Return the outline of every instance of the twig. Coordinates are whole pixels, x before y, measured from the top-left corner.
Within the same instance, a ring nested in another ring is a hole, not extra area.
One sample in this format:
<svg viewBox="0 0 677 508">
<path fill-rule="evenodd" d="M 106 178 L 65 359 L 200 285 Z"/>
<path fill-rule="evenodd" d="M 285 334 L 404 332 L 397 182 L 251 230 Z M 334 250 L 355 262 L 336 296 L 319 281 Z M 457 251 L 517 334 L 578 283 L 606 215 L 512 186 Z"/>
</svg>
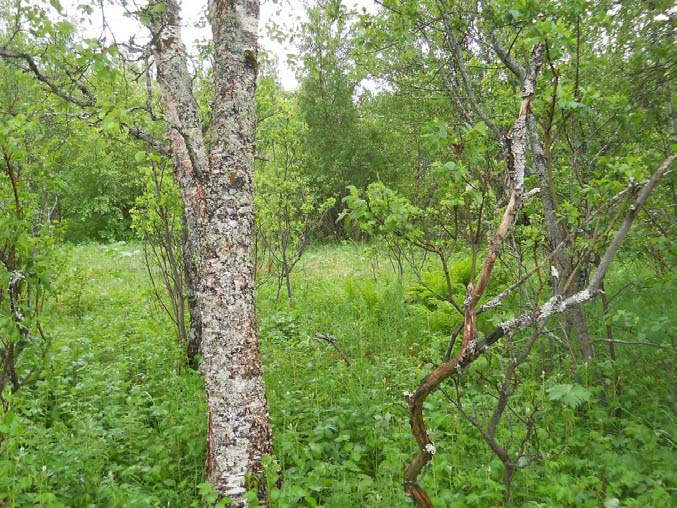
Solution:
<svg viewBox="0 0 677 508">
<path fill-rule="evenodd" d="M 670 347 L 655 343 L 644 341 L 627 341 L 615 339 L 600 338 L 598 339 L 589 339 L 593 342 L 605 342 L 611 344 L 636 345 L 641 345 L 653 347 L 663 349 L 673 349 Z"/>
<path fill-rule="evenodd" d="M 315 338 L 322 340 L 328 343 L 333 346 L 336 351 L 341 357 L 348 367 L 352 366 L 350 360 L 348 356 L 338 345 L 338 339 L 330 335 L 322 333 L 316 333 Z"/>
</svg>

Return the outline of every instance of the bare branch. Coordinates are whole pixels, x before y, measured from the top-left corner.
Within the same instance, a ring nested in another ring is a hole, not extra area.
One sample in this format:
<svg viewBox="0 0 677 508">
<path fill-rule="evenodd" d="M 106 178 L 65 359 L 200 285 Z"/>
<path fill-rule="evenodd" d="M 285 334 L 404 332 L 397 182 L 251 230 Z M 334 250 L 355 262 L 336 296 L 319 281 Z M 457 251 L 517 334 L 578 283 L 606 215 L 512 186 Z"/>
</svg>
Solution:
<svg viewBox="0 0 677 508">
<path fill-rule="evenodd" d="M 538 308 L 505 322 L 500 325 L 477 346 L 481 348 L 485 348 L 491 345 L 504 336 L 510 334 L 534 324 L 541 322 L 553 315 L 563 312 L 572 307 L 583 303 L 593 298 L 599 293 L 601 284 L 607 271 L 612 259 L 626 236 L 634 220 L 658 182 L 667 172 L 676 159 L 677 155 L 672 155 L 665 160 L 643 187 L 635 201 L 630 207 L 621 226 L 602 257 L 588 286 L 584 289 L 564 299 L 559 295 L 555 295 Z"/>
<path fill-rule="evenodd" d="M 168 147 L 167 147 L 160 141 L 149 133 L 137 126 L 131 126 L 124 123 L 121 125 L 126 128 L 130 134 L 137 139 L 142 141 L 163 156 L 171 157 L 171 153 Z"/>
<path fill-rule="evenodd" d="M 501 44 L 501 43 L 494 29 L 490 33 L 491 45 L 497 55 L 508 69 L 510 69 L 520 81 L 525 80 L 526 72 L 523 66 L 514 58 L 508 52 Z"/>
<path fill-rule="evenodd" d="M 495 138 L 503 143 L 503 135 L 499 128 L 481 107 L 476 97 L 472 87 L 471 80 L 467 72 L 461 49 L 452 24 L 447 13 L 443 6 L 442 11 L 442 15 L 446 30 L 446 35 L 445 39 L 456 61 L 461 77 L 464 89 L 471 106 L 477 115 L 489 128 L 492 132 Z"/>
<path fill-rule="evenodd" d="M 633 346 L 640 345 L 658 348 L 661 349 L 672 349 L 672 347 L 646 341 L 628 341 L 615 339 L 603 338 L 598 339 L 591 339 L 592 342 L 596 342 L 614 344 L 631 345 Z"/>
<path fill-rule="evenodd" d="M 323 333 L 316 333 L 315 337 L 328 343 L 333 346 L 336 351 L 341 357 L 348 367 L 352 366 L 350 360 L 348 356 L 338 345 L 338 339 L 330 335 Z"/>
</svg>

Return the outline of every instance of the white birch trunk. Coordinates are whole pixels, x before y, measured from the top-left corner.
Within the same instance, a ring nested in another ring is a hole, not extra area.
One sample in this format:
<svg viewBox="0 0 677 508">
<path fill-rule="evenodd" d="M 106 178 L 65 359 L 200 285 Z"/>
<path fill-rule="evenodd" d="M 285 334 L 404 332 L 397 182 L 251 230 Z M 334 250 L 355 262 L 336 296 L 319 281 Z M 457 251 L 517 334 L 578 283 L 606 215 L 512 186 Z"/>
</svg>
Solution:
<svg viewBox="0 0 677 508">
<path fill-rule="evenodd" d="M 207 150 L 186 64 L 185 48 L 180 38 L 179 8 L 175 0 L 163 0 L 166 10 L 155 24 L 158 78 L 170 127 L 168 134 L 174 159 L 177 180 L 184 200 L 188 227 L 192 230 L 191 241 L 197 243 L 199 281 L 197 291 L 205 380 L 209 411 L 207 460 L 205 467 L 207 478 L 219 493 L 232 499 L 236 507 L 248 506 L 242 495 L 258 481 L 259 498 L 265 502 L 265 484 L 261 475 L 261 456 L 272 452 L 268 414 L 259 355 L 255 300 L 254 268 L 252 260 L 254 231 L 253 174 L 255 147 L 255 89 L 257 69 L 257 32 L 259 5 L 257 0 L 212 0 L 209 4 L 209 17 L 214 39 L 214 98 L 209 138 L 212 146 Z"/>
</svg>

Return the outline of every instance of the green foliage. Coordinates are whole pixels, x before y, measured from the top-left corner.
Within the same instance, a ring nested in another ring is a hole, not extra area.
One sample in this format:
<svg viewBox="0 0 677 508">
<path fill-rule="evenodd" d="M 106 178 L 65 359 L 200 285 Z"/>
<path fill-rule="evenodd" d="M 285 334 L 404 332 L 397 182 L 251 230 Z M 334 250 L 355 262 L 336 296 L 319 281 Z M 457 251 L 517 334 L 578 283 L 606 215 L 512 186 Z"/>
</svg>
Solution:
<svg viewBox="0 0 677 508">
<path fill-rule="evenodd" d="M 136 197 L 143 191 L 143 174 L 130 169 L 135 166 L 134 154 L 139 148 L 121 132 L 122 125 L 140 125 L 148 122 L 138 104 L 144 101 L 142 88 L 127 77 L 138 72 L 125 64 L 116 44 L 107 45 L 103 39 L 85 38 L 72 18 L 67 17 L 59 2 L 42 2 L 29 5 L 1 5 L 0 45 L 8 54 L 21 56 L 3 58 L 1 63 L 3 115 L 18 118 L 25 118 L 34 126 L 31 144 L 31 158 L 38 162 L 45 177 L 45 186 L 34 190 L 42 195 L 51 220 L 60 222 L 62 236 L 71 241 L 108 240 L 130 237 L 131 211 Z M 86 15 L 93 13 L 93 7 L 85 2 L 77 8 Z"/>
<path fill-rule="evenodd" d="M 545 151 L 544 178 L 536 178 L 534 150 L 529 150 L 526 191 L 538 186 L 551 199 L 571 263 L 570 285 L 584 284 L 624 207 L 609 200 L 630 183 L 643 180 L 673 150 L 674 16 L 668 1 L 602 7 L 583 1 L 545 3 L 528 0 L 490 2 L 479 11 L 472 3 L 385 0 L 377 16 L 352 14 L 339 0 L 313 3 L 300 33 L 299 92 L 286 92 L 266 73 L 259 81 L 257 191 L 261 336 L 276 452 L 263 461 L 272 507 L 406 506 L 400 477 L 414 450 L 403 394 L 441 361 L 451 330 L 460 323 L 466 286 L 475 278 L 508 193 L 501 142 L 519 110 L 521 84 L 491 50 L 490 32 L 524 66 L 535 43 L 547 42 L 546 60 L 531 107 Z M 205 431 L 203 386 L 197 373 L 183 367 L 183 354 L 169 333 L 172 323 L 146 300 L 151 291 L 142 275 L 139 245 L 53 247 L 61 238 L 78 242 L 127 238 L 131 221 L 144 237 L 163 221 L 157 210 L 171 210 L 176 226 L 181 205 L 174 187 L 148 188 L 145 167 L 160 160 L 129 140 L 121 126 L 142 126 L 159 137 L 165 126 L 146 114 L 158 97 L 144 97 L 143 72 L 102 39 L 83 38 L 57 1 L 28 4 L 1 2 L 0 47 L 30 56 L 0 63 L 0 142 L 5 171 L 0 172 L 0 336 L 3 348 L 28 342 L 16 370 L 37 380 L 14 393 L 6 387 L 0 426 L 0 502 L 16 506 L 225 506 L 203 476 Z M 512 452 L 523 445 L 512 489 L 515 506 L 609 507 L 669 506 L 675 492 L 674 347 L 674 180 L 658 188 L 623 248 L 623 266 L 607 276 L 607 294 L 615 296 L 608 316 L 592 301 L 585 307 L 591 337 L 606 336 L 608 324 L 619 341 L 613 354 L 599 341 L 596 359 L 581 363 L 554 319 L 510 384 L 510 403 L 495 437 Z M 439 393 L 426 401 L 426 418 L 438 451 L 423 482 L 438 507 L 500 506 L 503 466 L 468 420 Z M 481 303 L 540 265 L 493 316 L 477 316 L 479 333 L 547 298 L 553 241 L 542 204 L 535 196 L 521 208 Z M 444 389 L 481 421 L 490 420 L 506 370 L 527 338 L 518 334 L 496 346 Z M 200 114 L 209 119 L 211 70 L 196 66 Z M 368 238 L 369 247 L 319 245 L 330 234 Z M 314 335 L 319 331 L 336 336 L 352 365 Z M 165 7 L 156 2 L 139 14 L 146 26 Z M 31 79 L 30 58 L 39 64 L 44 78 Z M 365 89 L 367 75 L 381 84 L 371 92 Z M 289 300 L 279 301 L 280 288 L 286 280 Z M 277 289 L 264 283 L 270 273 L 278 278 Z M 396 274 L 385 269 L 383 245 Z M 346 226 L 336 223 L 343 203 Z M 91 15 L 94 6 L 84 3 L 78 10 Z"/>
<path fill-rule="evenodd" d="M 258 166 L 255 174 L 257 215 L 256 219 L 257 255 L 260 264 L 266 264 L 267 271 L 275 274 L 278 280 L 277 290 L 279 295 L 282 285 L 286 283 L 288 299 L 292 298 L 290 274 L 300 259 L 312 238 L 318 231 L 326 214 L 336 204 L 333 196 L 323 199 L 318 191 L 311 187 L 310 178 L 303 171 L 304 157 L 302 143 L 308 132 L 306 125 L 302 122 L 297 104 L 293 97 L 283 93 L 273 79 L 263 79 L 258 96 L 259 115 L 265 118 L 259 123 L 257 133 L 260 151 L 264 154 L 264 161 Z"/>
<path fill-rule="evenodd" d="M 409 200 L 390 189 L 380 182 L 370 183 L 363 198 L 360 191 L 354 186 L 348 186 L 349 194 L 343 200 L 347 207 L 340 217 L 356 222 L 361 229 L 373 236 L 386 235 L 394 235 L 400 237 L 414 239 L 422 233 L 413 222 L 422 215 L 422 211 L 411 204 Z"/>
<path fill-rule="evenodd" d="M 132 228 L 136 234 L 144 243 L 144 257 L 150 280 L 159 304 L 168 314 L 175 325 L 179 342 L 186 350 L 189 361 L 193 361 L 193 352 L 188 342 L 188 309 L 184 251 L 187 230 L 183 222 L 183 203 L 178 189 L 169 170 L 169 164 L 158 156 L 140 151 L 134 156 L 137 162 L 147 161 L 149 165 L 145 170 L 147 181 L 145 193 L 137 199 L 135 208 L 131 211 L 132 219 Z"/>
<path fill-rule="evenodd" d="M 408 501 L 401 492 L 401 471 L 413 452 L 403 393 L 416 385 L 443 351 L 449 335 L 436 333 L 435 323 L 405 304 L 403 286 L 384 268 L 373 279 L 364 248 L 342 246 L 313 248 L 294 277 L 298 288 L 295 306 L 276 305 L 274 291 L 264 285 L 259 292 L 262 342 L 277 460 L 284 483 L 270 494 L 275 507 L 407 506 Z M 576 384 L 567 380 L 568 357 L 553 353 L 545 341 L 541 352 L 520 371 L 520 383 L 509 404 L 520 417 L 536 414 L 540 455 L 529 467 L 515 473 L 513 492 L 515 506 L 602 506 L 618 498 L 623 506 L 666 505 L 675 478 L 671 470 L 675 454 L 669 436 L 674 428 L 664 375 L 643 376 L 648 364 L 664 369 L 650 349 L 623 350 L 617 367 L 632 384 L 620 396 L 607 395 L 606 408 L 599 404 L 599 390 L 590 367 L 582 367 Z M 425 403 L 437 454 L 424 481 L 436 505 L 477 507 L 502 505 L 502 468 L 474 428 L 440 395 Z M 510 360 L 510 350 L 499 347 L 462 376 L 464 403 L 480 416 L 489 415 L 495 401 L 492 386 L 501 384 L 501 367 Z M 648 308 L 663 297 L 663 289 L 639 290 L 622 298 L 635 308 Z M 317 330 L 336 336 L 353 363 L 349 368 L 328 345 L 312 337 Z M 651 274 L 626 269 L 614 275 L 611 286 L 622 287 L 626 280 L 645 280 Z M 521 439 L 523 430 L 515 416 L 499 432 L 498 439 Z M 459 278 L 467 264 L 464 258 L 457 266 Z M 634 322 L 628 339 L 643 326 Z M 661 331 L 649 334 L 656 341 Z M 661 316 L 670 310 L 658 307 Z M 603 348 L 597 354 L 606 359 Z"/>
<path fill-rule="evenodd" d="M 130 213 L 132 220 L 131 228 L 139 238 L 157 235 L 158 230 L 162 228 L 163 221 L 170 219 L 170 230 L 176 235 L 174 240 L 178 242 L 181 237 L 181 217 L 183 206 L 179 192 L 173 180 L 172 175 L 168 173 L 168 167 L 166 163 L 158 163 L 158 161 L 152 161 L 150 166 L 139 168 L 139 172 L 143 175 L 146 181 L 144 193 L 136 199 L 135 206 Z M 137 152 L 135 158 L 137 162 L 144 162 L 146 158 L 146 152 Z"/>
<path fill-rule="evenodd" d="M 200 495 L 205 502 L 206 506 L 216 508 L 223 508 L 230 505 L 232 501 L 226 497 L 221 497 L 214 489 L 213 485 L 209 482 L 205 482 L 198 485 L 198 491 Z"/>
<path fill-rule="evenodd" d="M 298 36 L 303 59 L 298 73 L 301 83 L 297 98 L 301 116 L 308 128 L 302 139 L 304 173 L 311 179 L 312 184 L 322 199 L 333 198 L 339 204 L 347 185 L 351 184 L 362 188 L 377 177 L 390 178 L 399 169 L 389 162 L 382 147 L 388 144 L 382 123 L 374 116 L 361 115 L 361 110 L 369 109 L 369 95 L 364 92 L 362 100 L 364 106 L 357 104 L 355 98 L 360 94 L 359 87 L 363 75 L 351 57 L 355 44 L 351 26 L 356 14 L 351 12 L 338 0 L 324 2 L 311 5 L 307 12 L 309 17 Z M 334 221 L 340 209 L 336 208 L 329 218 Z"/>
<path fill-rule="evenodd" d="M 118 140 L 112 139 L 107 135 L 99 135 L 89 130 L 81 130 L 71 134 L 73 142 L 69 144 L 62 169 L 64 181 L 60 198 L 61 219 L 64 225 L 64 236 L 66 240 L 74 241 L 127 239 L 131 238 L 132 211 L 137 197 L 142 194 L 147 177 L 134 155 L 139 152 L 135 146 L 122 146 Z"/>
<path fill-rule="evenodd" d="M 583 386 L 575 384 L 558 384 L 550 387 L 547 390 L 549 400 L 561 402 L 573 409 L 577 409 L 582 403 L 590 401 L 592 393 Z"/>
<path fill-rule="evenodd" d="M 21 76 L 14 74 L 0 62 L 0 74 L 5 78 L 0 89 L 0 115 L 4 122 L 0 128 L 0 368 L 0 401 L 4 406 L 9 395 L 34 379 L 34 375 L 41 370 L 49 339 L 40 323 L 43 299 L 50 282 L 46 267 L 51 254 L 57 232 L 50 207 L 54 198 L 52 187 L 59 185 L 59 178 L 50 174 L 56 159 L 49 153 L 51 124 L 41 125 L 41 111 L 27 106 L 20 112 L 17 102 L 28 99 L 35 90 L 28 83 L 26 90 L 18 91 L 14 88 L 24 81 Z"/>
<path fill-rule="evenodd" d="M 183 368 L 182 354 L 170 332 L 172 325 L 164 314 L 148 306 L 149 291 L 138 244 L 61 248 L 52 269 L 59 292 L 47 301 L 44 321 L 54 336 L 47 373 L 35 384 L 11 396 L 11 409 L 0 418 L 0 499 L 12 499 L 17 506 L 206 506 L 220 502 L 202 476 L 206 422 L 202 382 L 196 372 Z M 411 389 L 438 359 L 448 337 L 436 334 L 432 324 L 405 303 L 403 286 L 385 267 L 374 273 L 366 250 L 356 246 L 313 247 L 293 276 L 297 292 L 295 306 L 276 302 L 274 287 L 264 285 L 259 292 L 261 336 L 276 454 L 265 461 L 272 507 L 407 506 L 401 487 L 401 471 L 413 452 L 403 392 Z M 581 367 L 576 384 L 567 380 L 568 359 L 543 342 L 544 350 L 520 371 L 521 382 L 510 403 L 515 411 L 536 411 L 541 455 L 529 468 L 516 473 L 513 493 L 516 506 L 598 507 L 618 499 L 622 506 L 668 506 L 674 484 L 674 450 L 670 436 L 674 429 L 667 381 L 673 368 L 648 348 L 621 349 L 616 366 L 609 365 L 604 348 L 598 349 L 599 363 L 608 365 L 602 375 L 621 372 L 625 387 L 621 395 L 607 394 L 606 407 L 601 406 L 591 368 Z M 501 468 L 476 431 L 440 396 L 426 403 L 437 452 L 425 484 L 438 505 L 476 507 L 500 505 Z M 670 317 L 655 330 L 646 308 L 665 316 L 674 316 L 674 286 L 646 285 L 652 273 L 626 266 L 609 281 L 610 292 L 636 280 L 640 286 L 615 301 L 620 312 L 638 311 L 639 320 L 622 321 L 628 328 L 618 339 L 661 341 L 675 324 Z M 463 377 L 464 402 L 482 415 L 494 407 L 489 388 L 500 381 L 500 365 L 511 357 L 499 347 Z M 352 362 L 349 368 L 327 343 L 312 338 L 317 331 L 333 334 Z M 521 432 L 516 419 L 500 431 L 499 439 Z M 457 264 L 460 278 L 466 261 Z"/>
<path fill-rule="evenodd" d="M 205 448 L 206 411 L 202 381 L 196 371 L 176 369 L 183 364 L 182 353 L 169 331 L 172 327 L 164 314 L 148 306 L 149 292 L 139 245 L 119 243 L 108 246 L 93 245 L 61 250 L 50 270 L 59 291 L 46 302 L 44 321 L 53 338 L 45 372 L 35 384 L 25 387 L 10 398 L 10 410 L 0 417 L 0 499 L 14 506 L 108 506 L 112 507 L 199 506 L 198 486 L 201 482 Z M 74 313 L 64 311 L 62 296 L 72 302 L 72 293 L 79 293 L 86 306 Z"/>
</svg>

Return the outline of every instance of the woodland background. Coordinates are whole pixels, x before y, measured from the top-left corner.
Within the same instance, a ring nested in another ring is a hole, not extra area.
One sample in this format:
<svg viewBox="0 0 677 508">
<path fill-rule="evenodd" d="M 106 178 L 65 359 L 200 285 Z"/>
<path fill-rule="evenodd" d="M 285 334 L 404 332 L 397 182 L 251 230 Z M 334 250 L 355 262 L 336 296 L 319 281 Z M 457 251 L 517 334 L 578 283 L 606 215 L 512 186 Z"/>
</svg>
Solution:
<svg viewBox="0 0 677 508">
<path fill-rule="evenodd" d="M 463 507 L 667 507 L 676 496 L 675 273 L 676 181 L 669 167 L 675 156 L 675 10 L 670 2 L 531 2 L 456 2 L 383 0 L 374 14 L 350 10 L 336 0 L 307 3 L 307 19 L 296 34 L 273 30 L 271 36 L 295 38 L 301 54 L 292 58 L 300 84 L 296 91 L 281 88 L 272 55 L 258 55 L 256 196 L 256 254 L 259 329 L 275 453 L 265 460 L 271 507 L 407 507 L 402 472 L 418 450 L 410 429 L 407 399 L 424 377 L 460 347 L 450 338 L 463 322 L 467 285 L 477 277 L 510 194 L 505 139 L 520 111 L 520 79 L 539 43 L 545 51 L 533 101 L 524 186 L 528 196 L 504 241 L 480 306 L 511 289 L 499 305 L 476 317 L 479 337 L 486 337 L 503 322 L 543 305 L 553 295 L 569 296 L 587 286 L 644 183 L 668 160 L 668 170 L 638 214 L 604 279 L 600 297 L 500 341 L 466 369 L 450 377 L 422 405 L 435 454 L 420 480 L 436 506 Z M 128 42 L 82 36 L 80 17 L 97 16 L 97 5 L 81 4 L 76 18 L 63 18 L 59 2 L 0 2 L 0 397 L 0 506 L 87 507 L 224 506 L 203 476 L 206 418 L 203 381 L 189 347 L 186 282 L 181 258 L 186 229 L 169 159 L 139 138 L 141 128 L 161 140 L 164 126 L 153 114 L 161 109 L 147 54 Z M 206 43 L 193 63 L 193 88 L 206 123 L 212 98 L 211 46 Z M 30 67 L 39 62 L 42 79 Z"/>
</svg>

